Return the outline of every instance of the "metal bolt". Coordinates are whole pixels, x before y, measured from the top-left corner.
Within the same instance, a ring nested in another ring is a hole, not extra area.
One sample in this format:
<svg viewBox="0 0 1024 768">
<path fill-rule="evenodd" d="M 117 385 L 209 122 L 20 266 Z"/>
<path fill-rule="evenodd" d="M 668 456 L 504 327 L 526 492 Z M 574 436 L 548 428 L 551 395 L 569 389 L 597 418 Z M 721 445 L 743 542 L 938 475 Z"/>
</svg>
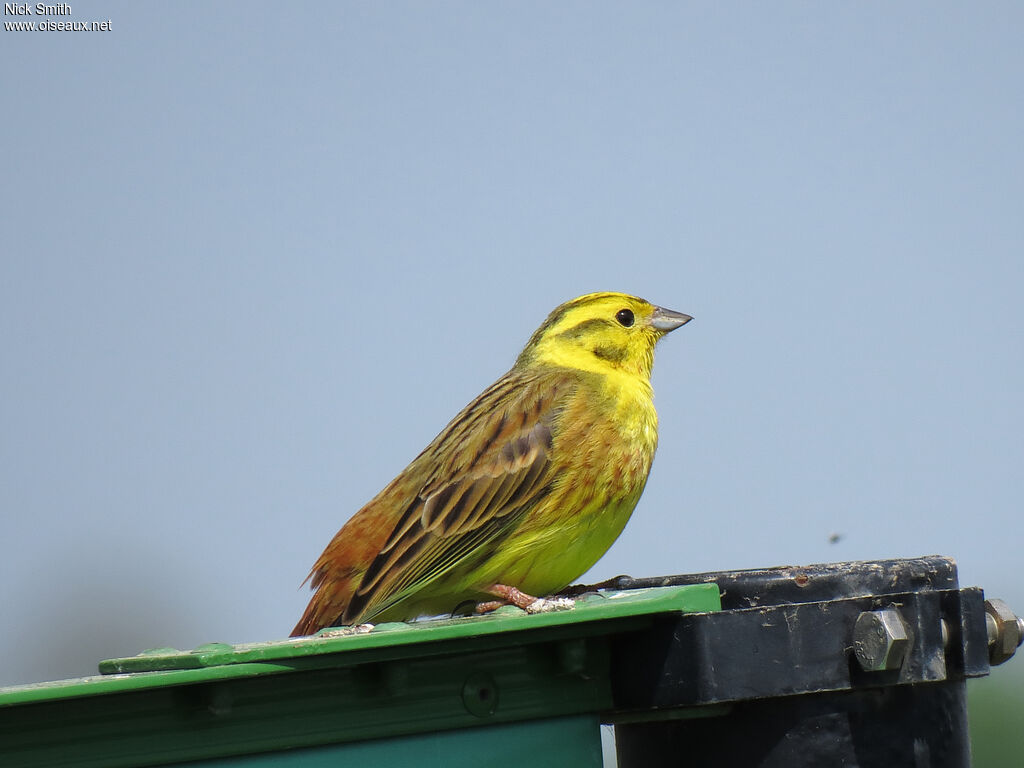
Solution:
<svg viewBox="0 0 1024 768">
<path fill-rule="evenodd" d="M 855 622 L 853 636 L 854 653 L 864 671 L 878 671 L 898 669 L 903 663 L 909 649 L 910 641 L 909 631 L 898 610 L 891 608 L 862 612 Z"/>
<path fill-rule="evenodd" d="M 994 666 L 1005 662 L 1015 654 L 1016 650 L 1024 641 L 1024 619 L 1017 617 L 1002 599 L 987 599 L 984 604 L 986 615 L 986 626 L 988 638 L 990 664 Z"/>
</svg>

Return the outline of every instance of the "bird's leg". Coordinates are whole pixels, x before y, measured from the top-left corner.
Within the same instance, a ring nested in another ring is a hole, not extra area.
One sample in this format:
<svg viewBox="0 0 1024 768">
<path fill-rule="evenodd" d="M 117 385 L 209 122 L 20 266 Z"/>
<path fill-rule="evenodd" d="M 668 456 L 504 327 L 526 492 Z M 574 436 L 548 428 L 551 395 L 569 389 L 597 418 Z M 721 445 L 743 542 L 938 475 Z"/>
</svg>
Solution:
<svg viewBox="0 0 1024 768">
<path fill-rule="evenodd" d="M 495 584 L 484 591 L 500 599 L 477 604 L 476 613 L 485 613 L 507 604 L 511 604 L 529 613 L 538 613 L 569 609 L 575 606 L 574 601 L 568 598 L 537 598 L 509 585 Z"/>
<path fill-rule="evenodd" d="M 476 605 L 475 612 L 481 614 L 491 612 L 505 605 L 512 604 L 524 610 L 538 599 L 510 586 L 496 584 L 485 591 L 499 598 L 496 600 L 481 602 Z"/>
<path fill-rule="evenodd" d="M 494 584 L 485 591 L 500 599 L 503 604 L 511 604 L 524 610 L 530 605 L 535 602 L 538 598 L 523 592 L 515 587 L 501 584 Z"/>
</svg>

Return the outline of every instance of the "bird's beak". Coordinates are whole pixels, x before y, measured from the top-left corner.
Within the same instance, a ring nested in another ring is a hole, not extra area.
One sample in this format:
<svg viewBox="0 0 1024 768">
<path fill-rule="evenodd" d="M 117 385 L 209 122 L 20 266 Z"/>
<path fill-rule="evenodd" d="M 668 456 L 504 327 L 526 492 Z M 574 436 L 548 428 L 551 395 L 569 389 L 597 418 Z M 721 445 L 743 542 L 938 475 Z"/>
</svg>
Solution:
<svg viewBox="0 0 1024 768">
<path fill-rule="evenodd" d="M 691 316 L 681 313 L 659 307 L 655 307 L 654 312 L 651 317 L 650 322 L 651 327 L 663 333 L 667 333 L 678 328 L 692 320 Z"/>
</svg>

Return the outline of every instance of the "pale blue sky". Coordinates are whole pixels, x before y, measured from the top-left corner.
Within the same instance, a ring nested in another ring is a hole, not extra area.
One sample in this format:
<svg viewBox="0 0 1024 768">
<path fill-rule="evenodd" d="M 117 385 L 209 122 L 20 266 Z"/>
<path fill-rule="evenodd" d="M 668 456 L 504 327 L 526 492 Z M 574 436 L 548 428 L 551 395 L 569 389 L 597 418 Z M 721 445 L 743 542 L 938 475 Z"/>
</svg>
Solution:
<svg viewBox="0 0 1024 768">
<path fill-rule="evenodd" d="M 959 558 L 962 579 L 1024 608 L 1021 578 L 1024 352 L 1019 328 L 1024 274 L 1024 46 L 1024 6 L 1012 2 L 814 3 L 134 3 L 72 2 L 73 20 L 112 20 L 111 33 L 0 33 L 3 121 L 0 431 L 0 684 L 92 673 L 97 659 L 158 647 L 275 639 L 287 635 L 308 598 L 298 585 L 335 530 L 409 461 L 467 401 L 504 371 L 548 311 L 563 300 L 594 290 L 629 291 L 697 318 L 659 346 L 654 377 L 662 440 L 647 490 L 625 534 L 589 576 L 596 578 L 940 553 Z"/>
</svg>

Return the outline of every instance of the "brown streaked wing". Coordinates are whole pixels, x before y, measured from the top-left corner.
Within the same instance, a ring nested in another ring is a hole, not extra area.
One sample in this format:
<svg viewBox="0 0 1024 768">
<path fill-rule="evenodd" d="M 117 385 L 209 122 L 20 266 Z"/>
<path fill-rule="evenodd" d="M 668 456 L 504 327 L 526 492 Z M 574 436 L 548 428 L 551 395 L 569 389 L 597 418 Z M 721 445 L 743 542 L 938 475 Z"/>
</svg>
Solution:
<svg viewBox="0 0 1024 768">
<path fill-rule="evenodd" d="M 553 421 L 569 388 L 558 384 L 558 376 L 550 375 L 510 382 L 511 386 L 493 386 L 467 407 L 421 456 L 435 463 L 435 470 L 366 572 L 345 611 L 345 623 L 371 618 L 448 572 L 470 556 L 492 546 L 516 527 L 519 520 L 546 492 L 552 473 L 550 454 Z M 479 419 L 481 408 L 490 415 L 484 420 Z"/>
</svg>

